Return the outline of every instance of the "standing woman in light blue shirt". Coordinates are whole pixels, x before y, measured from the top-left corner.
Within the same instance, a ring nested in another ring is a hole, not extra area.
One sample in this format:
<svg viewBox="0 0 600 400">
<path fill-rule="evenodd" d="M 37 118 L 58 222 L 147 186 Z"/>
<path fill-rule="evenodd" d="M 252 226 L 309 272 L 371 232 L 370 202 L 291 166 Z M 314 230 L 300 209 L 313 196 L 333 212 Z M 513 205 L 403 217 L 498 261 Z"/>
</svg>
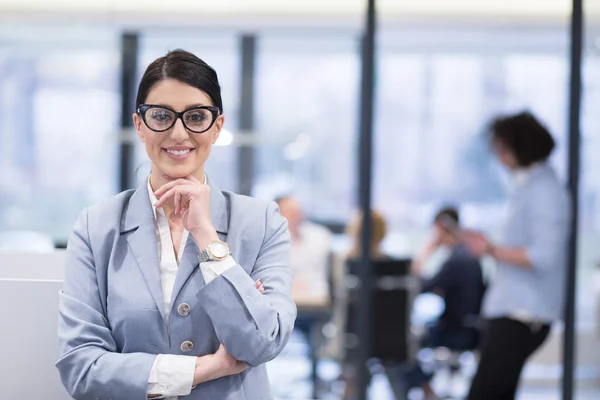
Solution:
<svg viewBox="0 0 600 400">
<path fill-rule="evenodd" d="M 497 270 L 486 295 L 483 312 L 488 321 L 481 352 L 480 362 L 470 390 L 468 400 L 506 400 L 515 398 L 518 382 L 523 366 L 531 354 L 542 345 L 548 336 L 552 323 L 562 317 L 569 228 L 570 204 L 568 193 L 547 161 L 555 146 L 555 142 L 546 128 L 529 113 L 523 113 L 495 120 L 491 126 L 492 146 L 500 162 L 511 171 L 515 179 L 516 189 L 511 198 L 502 241 L 493 243 L 481 234 L 467 233 L 465 239 L 472 252 L 477 256 L 490 255 L 497 261 Z"/>
</svg>

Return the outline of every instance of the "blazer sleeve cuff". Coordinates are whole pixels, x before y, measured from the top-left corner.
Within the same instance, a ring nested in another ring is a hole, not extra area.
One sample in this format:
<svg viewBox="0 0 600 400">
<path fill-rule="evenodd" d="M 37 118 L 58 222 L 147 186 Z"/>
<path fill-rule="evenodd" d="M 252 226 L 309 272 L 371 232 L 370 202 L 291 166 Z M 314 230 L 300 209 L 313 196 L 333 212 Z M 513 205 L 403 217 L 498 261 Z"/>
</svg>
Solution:
<svg viewBox="0 0 600 400">
<path fill-rule="evenodd" d="M 228 257 L 221 261 L 209 261 L 201 263 L 200 266 L 201 271 L 206 284 L 210 283 L 213 280 L 235 265 L 237 265 L 236 261 L 234 260 L 232 256 L 228 256 Z"/>
</svg>

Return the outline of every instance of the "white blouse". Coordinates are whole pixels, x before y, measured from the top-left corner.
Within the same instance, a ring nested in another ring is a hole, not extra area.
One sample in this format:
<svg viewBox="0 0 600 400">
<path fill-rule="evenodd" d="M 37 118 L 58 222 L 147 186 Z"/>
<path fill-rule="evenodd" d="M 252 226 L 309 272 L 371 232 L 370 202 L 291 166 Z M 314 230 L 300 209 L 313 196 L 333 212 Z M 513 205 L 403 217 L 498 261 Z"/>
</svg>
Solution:
<svg viewBox="0 0 600 400">
<path fill-rule="evenodd" d="M 177 396 L 186 396 L 191 393 L 197 357 L 193 356 L 165 354 L 158 354 L 150 372 L 148 383 L 148 394 L 161 395 L 156 399 L 177 400 Z M 168 323 L 170 316 L 172 294 L 178 269 L 178 261 L 174 252 L 170 229 L 167 217 L 163 209 L 154 207 L 158 200 L 154 194 L 148 178 L 148 191 L 154 214 L 160 264 L 160 275 L 164 304 Z M 206 284 L 210 282 L 231 267 L 236 265 L 235 260 L 230 256 L 224 260 L 201 263 L 200 267 Z M 177 254 L 182 256 L 189 234 L 188 230 L 184 230 L 180 245 Z"/>
</svg>

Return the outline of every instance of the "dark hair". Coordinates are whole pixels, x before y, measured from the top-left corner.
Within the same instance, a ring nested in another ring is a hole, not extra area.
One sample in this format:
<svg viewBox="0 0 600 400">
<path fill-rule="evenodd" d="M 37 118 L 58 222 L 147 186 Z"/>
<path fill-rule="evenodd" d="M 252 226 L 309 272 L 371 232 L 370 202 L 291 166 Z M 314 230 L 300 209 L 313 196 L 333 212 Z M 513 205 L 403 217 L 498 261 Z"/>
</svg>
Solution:
<svg viewBox="0 0 600 400">
<path fill-rule="evenodd" d="M 440 222 L 443 219 L 450 218 L 457 226 L 459 223 L 459 214 L 457 209 L 453 207 L 446 207 L 439 210 L 434 219 L 434 223 Z"/>
<path fill-rule="evenodd" d="M 529 112 L 523 112 L 518 114 L 495 119 L 491 124 L 490 128 L 492 136 L 492 142 L 498 141 L 508 148 L 514 155 L 520 167 L 527 167 L 537 162 L 546 160 L 552 152 L 555 146 L 555 141 L 547 129 Z"/>
<path fill-rule="evenodd" d="M 136 101 L 136 109 L 145 102 L 150 90 L 160 81 L 171 78 L 199 89 L 206 93 L 217 107 L 223 112 L 221 92 L 216 71 L 202 60 L 193 54 L 180 49 L 176 49 L 157 59 L 148 66 L 139 84 Z"/>
</svg>

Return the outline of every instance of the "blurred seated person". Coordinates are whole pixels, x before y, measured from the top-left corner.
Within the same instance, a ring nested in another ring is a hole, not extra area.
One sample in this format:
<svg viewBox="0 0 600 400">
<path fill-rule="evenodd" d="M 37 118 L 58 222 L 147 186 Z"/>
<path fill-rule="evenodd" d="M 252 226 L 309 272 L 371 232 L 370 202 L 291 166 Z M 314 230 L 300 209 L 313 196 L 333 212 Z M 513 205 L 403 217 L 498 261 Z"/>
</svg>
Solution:
<svg viewBox="0 0 600 400">
<path fill-rule="evenodd" d="M 375 210 L 371 210 L 372 231 L 371 242 L 371 256 L 374 260 L 391 258 L 382 252 L 382 243 L 387 233 L 387 224 L 382 214 Z M 361 244 L 360 237 L 362 229 L 362 221 L 363 217 L 362 212 L 357 212 L 346 227 L 346 234 L 351 240 L 352 245 L 346 256 L 347 260 L 359 259 L 361 252 Z"/>
<path fill-rule="evenodd" d="M 444 208 L 438 212 L 433 221 L 433 235 L 430 241 L 412 263 L 412 272 L 416 275 L 421 275 L 422 269 L 427 260 L 439 249 L 443 247 L 447 248 L 450 252 L 449 256 L 438 271 L 431 277 L 421 279 L 421 290 L 425 293 L 429 292 L 437 294 L 444 299 L 445 307 L 443 312 L 437 320 L 428 326 L 421 343 L 426 348 L 444 347 L 454 350 L 472 350 L 478 345 L 478 331 L 476 325 L 482 301 L 484 290 L 483 274 L 479 259 L 473 257 L 466 247 L 461 243 L 458 236 L 459 224 L 459 215 L 457 210 L 453 208 Z M 409 387 L 422 387 L 425 399 L 439 399 L 433 391 L 429 383 L 432 376 L 423 372 L 420 366 L 416 365 L 408 370 L 403 378 Z"/>
<path fill-rule="evenodd" d="M 356 360 L 356 351 L 352 341 L 346 334 L 349 322 L 348 307 L 348 289 L 344 282 L 347 275 L 347 261 L 360 259 L 361 249 L 362 212 L 358 212 L 351 220 L 346 229 L 346 234 L 351 240 L 352 245 L 347 253 L 336 255 L 333 267 L 334 304 L 333 311 L 333 323 L 336 328 L 336 334 L 327 351 L 333 357 L 341 361 L 342 365 L 342 373 L 341 378 L 346 384 L 344 399 L 352 399 L 356 391 L 356 375 L 357 371 Z M 371 236 L 371 258 L 375 260 L 388 259 L 389 257 L 383 253 L 381 246 L 387 232 L 387 224 L 382 214 L 375 210 L 371 210 L 372 231 Z"/>
<path fill-rule="evenodd" d="M 459 229 L 459 215 L 457 210 L 453 208 L 444 208 L 437 213 L 433 223 L 433 235 L 429 243 L 414 261 L 412 267 L 413 274 L 421 275 L 423 265 L 434 252 L 441 247 L 449 248 L 450 255 L 437 272 L 431 277 L 422 279 L 422 292 L 431 292 L 443 297 L 445 304 L 444 311 L 437 321 L 428 329 L 423 342 L 423 347 L 446 347 L 457 350 L 469 350 L 477 347 L 478 335 L 476 324 L 480 311 L 483 296 L 485 288 L 481 264 L 478 258 L 474 257 L 460 240 L 458 233 Z"/>
<path fill-rule="evenodd" d="M 279 206 L 281 215 L 287 219 L 291 240 L 291 268 L 295 274 L 292 286 L 292 297 L 297 303 L 304 299 L 311 302 L 324 303 L 328 305 L 329 299 L 329 284 L 328 280 L 331 249 L 332 235 L 328 229 L 322 226 L 306 220 L 301 207 L 297 199 L 290 195 L 285 195 L 274 200 Z M 295 327 L 308 338 L 314 319 L 300 316 L 296 318 Z"/>
<path fill-rule="evenodd" d="M 332 274 L 334 310 L 334 323 L 339 333 L 344 332 L 346 325 L 346 316 L 348 291 L 345 282 L 348 272 L 348 261 L 360 259 L 361 250 L 361 242 L 360 237 L 362 229 L 362 211 L 354 215 L 346 227 L 345 234 L 351 240 L 351 245 L 347 251 L 335 254 L 332 269 Z M 373 260 L 389 259 L 390 257 L 384 254 L 381 246 L 387 232 L 387 224 L 382 214 L 375 210 L 371 210 L 372 225 L 370 254 Z"/>
</svg>

